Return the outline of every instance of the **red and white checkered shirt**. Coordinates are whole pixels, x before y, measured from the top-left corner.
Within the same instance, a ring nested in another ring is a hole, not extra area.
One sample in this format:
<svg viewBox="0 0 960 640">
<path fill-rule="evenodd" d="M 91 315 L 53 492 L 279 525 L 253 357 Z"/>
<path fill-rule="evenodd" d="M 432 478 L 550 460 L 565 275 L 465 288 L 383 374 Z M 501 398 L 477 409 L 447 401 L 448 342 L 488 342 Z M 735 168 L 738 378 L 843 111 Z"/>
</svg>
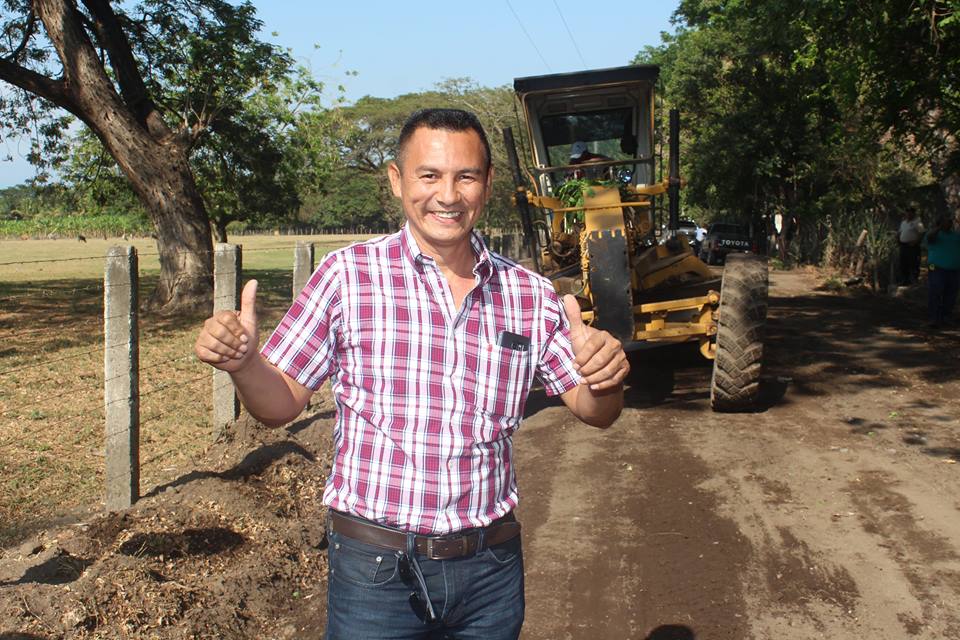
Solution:
<svg viewBox="0 0 960 640">
<path fill-rule="evenodd" d="M 432 258 L 422 254 L 406 226 L 398 233 L 328 253 L 262 350 L 267 360 L 308 388 L 316 389 L 330 376 L 337 409 L 334 461 L 322 499 L 331 508 L 409 531 L 442 534 L 485 525 L 513 510 L 518 501 L 511 436 L 520 424 L 526 400 L 536 375 L 550 396 L 564 392 L 578 385 L 567 321 L 561 303 L 549 281 L 488 250 L 475 232 L 470 237 L 477 260 L 474 270 L 476 284 L 457 310 L 447 282 Z M 529 337 L 529 349 L 519 350 L 498 346 L 502 331 Z"/>
</svg>

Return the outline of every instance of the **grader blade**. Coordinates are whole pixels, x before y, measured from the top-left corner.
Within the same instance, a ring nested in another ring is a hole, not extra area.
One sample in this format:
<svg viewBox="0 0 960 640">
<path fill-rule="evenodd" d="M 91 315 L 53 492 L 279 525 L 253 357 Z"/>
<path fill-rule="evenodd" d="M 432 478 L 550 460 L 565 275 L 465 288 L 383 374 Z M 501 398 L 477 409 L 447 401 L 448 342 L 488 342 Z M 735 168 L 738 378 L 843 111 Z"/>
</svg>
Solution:
<svg viewBox="0 0 960 640">
<path fill-rule="evenodd" d="M 634 329 L 633 306 L 632 301 L 626 237 L 621 229 L 591 231 L 587 238 L 587 251 L 590 262 L 590 288 L 596 315 L 593 326 L 607 331 L 622 341 L 632 340 Z"/>
</svg>

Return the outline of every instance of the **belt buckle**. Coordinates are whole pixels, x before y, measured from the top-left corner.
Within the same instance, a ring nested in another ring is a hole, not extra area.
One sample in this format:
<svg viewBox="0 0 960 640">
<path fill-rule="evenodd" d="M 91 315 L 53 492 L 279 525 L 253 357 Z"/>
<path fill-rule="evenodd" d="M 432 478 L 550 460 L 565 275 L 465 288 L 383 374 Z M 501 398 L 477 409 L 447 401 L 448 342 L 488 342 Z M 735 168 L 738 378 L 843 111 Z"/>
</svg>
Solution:
<svg viewBox="0 0 960 640">
<path fill-rule="evenodd" d="M 459 557 L 466 556 L 469 548 L 468 537 L 462 534 L 455 534 L 455 535 L 443 537 L 427 537 L 426 541 L 427 551 L 426 556 L 432 560 L 441 560 Z M 434 542 L 441 541 L 445 543 L 450 543 L 457 540 L 460 544 L 459 553 L 448 553 L 442 556 L 435 553 L 434 548 Z"/>
</svg>

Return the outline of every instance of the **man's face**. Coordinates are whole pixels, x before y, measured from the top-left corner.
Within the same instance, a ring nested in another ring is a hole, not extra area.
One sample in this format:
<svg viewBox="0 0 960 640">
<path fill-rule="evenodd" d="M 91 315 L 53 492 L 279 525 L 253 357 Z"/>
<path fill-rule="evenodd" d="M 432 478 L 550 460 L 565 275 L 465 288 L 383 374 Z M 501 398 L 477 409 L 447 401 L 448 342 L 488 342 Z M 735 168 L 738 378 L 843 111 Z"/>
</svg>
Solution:
<svg viewBox="0 0 960 640">
<path fill-rule="evenodd" d="M 408 140 L 401 157 L 402 169 L 396 163 L 391 164 L 388 171 L 394 195 L 400 198 L 410 229 L 423 252 L 430 254 L 458 247 L 469 248 L 469 233 L 476 224 L 489 197 L 493 173 L 492 167 L 487 171 L 487 160 L 480 137 L 473 131 L 452 131 L 419 127 Z"/>
</svg>

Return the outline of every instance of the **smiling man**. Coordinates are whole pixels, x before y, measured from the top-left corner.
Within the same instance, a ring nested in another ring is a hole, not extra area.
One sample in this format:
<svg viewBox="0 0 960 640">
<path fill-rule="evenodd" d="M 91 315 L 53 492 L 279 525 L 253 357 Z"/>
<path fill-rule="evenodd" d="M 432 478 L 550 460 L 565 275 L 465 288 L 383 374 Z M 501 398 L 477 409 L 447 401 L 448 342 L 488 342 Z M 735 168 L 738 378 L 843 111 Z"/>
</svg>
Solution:
<svg viewBox="0 0 960 640">
<path fill-rule="evenodd" d="M 280 426 L 299 415 L 312 393 L 329 377 L 337 409 L 333 466 L 322 498 L 328 507 L 329 571 L 327 639 L 400 638 L 514 639 L 519 635 L 524 613 L 520 526 L 512 513 L 518 502 L 511 436 L 520 425 L 527 396 L 536 379 L 586 424 L 608 427 L 622 411 L 622 382 L 630 367 L 617 339 L 584 325 L 575 299 L 559 300 L 549 281 L 488 250 L 474 229 L 490 196 L 493 173 L 488 139 L 475 115 L 460 110 L 431 109 L 414 112 L 400 132 L 398 157 L 388 170 L 393 192 L 401 200 L 407 223 L 398 233 L 329 253 L 259 354 L 256 349 L 255 280 L 245 286 L 240 312 L 222 312 L 207 320 L 194 348 L 200 359 L 232 374 L 242 401 L 252 415 L 268 425 Z"/>
</svg>

